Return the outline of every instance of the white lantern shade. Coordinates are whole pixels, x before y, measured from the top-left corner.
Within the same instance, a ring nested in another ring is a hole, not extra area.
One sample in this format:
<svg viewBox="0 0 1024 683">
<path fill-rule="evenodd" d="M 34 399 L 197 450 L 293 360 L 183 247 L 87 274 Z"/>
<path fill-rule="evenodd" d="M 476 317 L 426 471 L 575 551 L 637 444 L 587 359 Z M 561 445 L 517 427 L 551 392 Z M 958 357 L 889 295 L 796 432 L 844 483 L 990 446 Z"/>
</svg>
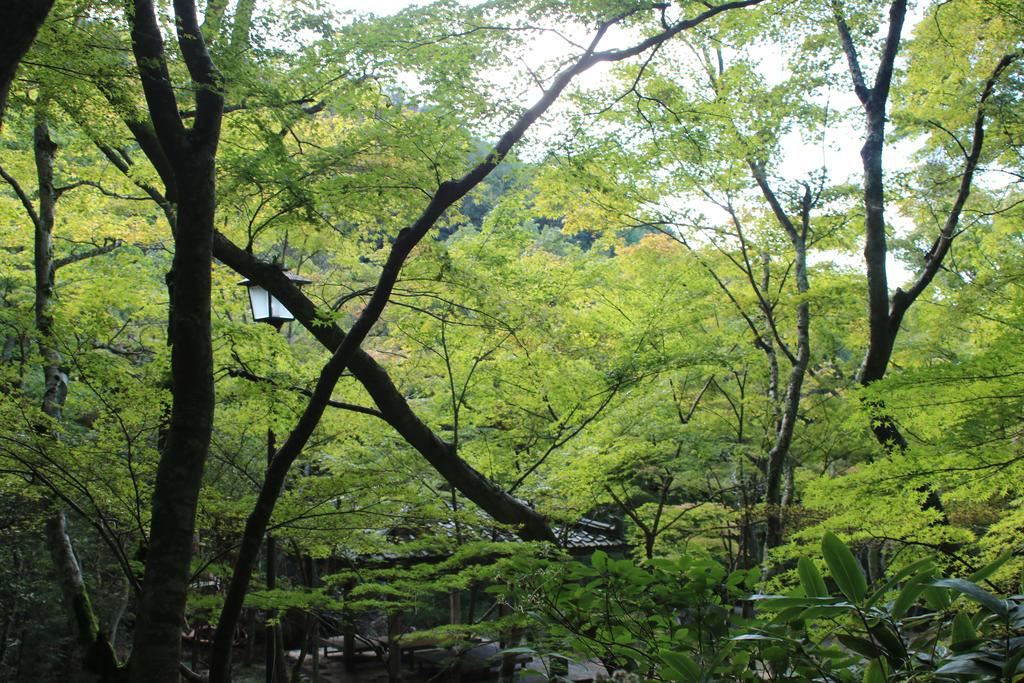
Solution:
<svg viewBox="0 0 1024 683">
<path fill-rule="evenodd" d="M 252 280 L 246 279 L 239 284 L 247 287 L 249 296 L 253 320 L 257 322 L 265 322 L 273 325 L 278 328 L 284 323 L 295 319 L 294 315 L 277 299 L 261 286 Z M 286 272 L 287 278 L 300 287 L 312 281 Z"/>
<path fill-rule="evenodd" d="M 259 322 L 287 322 L 295 318 L 286 307 L 266 290 L 255 284 L 249 284 L 248 289 L 253 319 Z"/>
</svg>

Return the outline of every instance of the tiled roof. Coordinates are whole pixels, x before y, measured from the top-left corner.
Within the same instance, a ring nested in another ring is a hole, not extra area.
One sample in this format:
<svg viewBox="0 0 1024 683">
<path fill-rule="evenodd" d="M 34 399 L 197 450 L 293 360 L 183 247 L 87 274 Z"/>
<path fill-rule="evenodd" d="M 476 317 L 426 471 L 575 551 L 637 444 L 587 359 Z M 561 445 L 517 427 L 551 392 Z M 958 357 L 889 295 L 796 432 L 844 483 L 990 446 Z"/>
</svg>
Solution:
<svg viewBox="0 0 1024 683">
<path fill-rule="evenodd" d="M 624 540 L 616 525 L 587 518 L 581 518 L 577 523 L 563 528 L 556 527 L 555 532 L 563 547 L 569 550 L 590 550 L 616 548 L 626 545 Z"/>
<path fill-rule="evenodd" d="M 582 518 L 573 524 L 553 527 L 554 533 L 561 547 L 573 554 L 585 554 L 599 549 L 612 551 L 625 549 L 626 543 L 617 525 L 588 518 Z M 348 560 L 363 564 L 390 564 L 396 561 L 424 560 L 433 555 L 433 551 L 422 548 L 411 552 L 385 552 L 366 555 L 350 554 Z M 488 540 L 504 542 L 521 542 L 520 538 L 507 529 L 492 527 L 480 524 L 461 524 L 460 533 L 478 540 Z M 419 535 L 411 528 L 395 528 L 376 532 L 388 536 L 397 546 L 416 541 Z M 456 524 L 451 521 L 436 523 L 435 529 L 440 529 L 451 538 L 456 535 Z"/>
</svg>

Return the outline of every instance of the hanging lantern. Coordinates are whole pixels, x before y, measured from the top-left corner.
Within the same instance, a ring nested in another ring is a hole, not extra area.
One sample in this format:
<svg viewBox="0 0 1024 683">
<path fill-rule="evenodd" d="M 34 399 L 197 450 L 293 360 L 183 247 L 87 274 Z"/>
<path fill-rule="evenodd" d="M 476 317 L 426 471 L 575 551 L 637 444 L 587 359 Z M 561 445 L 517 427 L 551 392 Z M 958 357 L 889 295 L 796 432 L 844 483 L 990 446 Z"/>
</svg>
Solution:
<svg viewBox="0 0 1024 683">
<path fill-rule="evenodd" d="M 238 284 L 247 287 L 248 291 L 253 320 L 257 322 L 267 322 L 279 330 L 284 323 L 294 320 L 294 316 L 282 303 L 259 284 L 249 279 L 245 279 Z M 284 274 L 293 284 L 300 287 L 313 281 L 292 273 L 284 269 Z"/>
</svg>

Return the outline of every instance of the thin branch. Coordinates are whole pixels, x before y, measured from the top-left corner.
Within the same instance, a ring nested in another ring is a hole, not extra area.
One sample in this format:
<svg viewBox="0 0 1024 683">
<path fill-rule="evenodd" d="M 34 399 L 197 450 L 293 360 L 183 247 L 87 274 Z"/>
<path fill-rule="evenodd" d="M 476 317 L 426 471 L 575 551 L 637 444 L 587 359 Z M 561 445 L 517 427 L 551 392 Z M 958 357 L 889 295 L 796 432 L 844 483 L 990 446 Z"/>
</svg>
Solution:
<svg viewBox="0 0 1024 683">
<path fill-rule="evenodd" d="M 674 383 L 670 380 L 670 384 L 673 394 L 673 398 L 676 405 L 677 413 L 681 424 L 688 424 L 694 415 L 703 396 L 716 380 L 712 374 L 705 383 L 692 402 L 684 416 L 680 402 L 680 397 L 677 396 Z"/>
<path fill-rule="evenodd" d="M 839 3 L 834 1 L 833 6 L 834 19 L 847 60 L 855 92 L 862 104 L 867 104 L 871 94 L 868 89 L 865 82 L 854 42 L 844 16 L 841 12 Z"/>
<path fill-rule="evenodd" d="M 104 238 L 104 243 L 86 251 L 71 254 L 61 258 L 53 260 L 52 267 L 55 271 L 65 266 L 97 256 L 109 253 L 122 246 L 122 241 L 119 239 Z"/>
<path fill-rule="evenodd" d="M 143 197 L 139 196 L 125 195 L 108 190 L 99 183 L 95 181 L 85 180 L 78 180 L 68 185 L 55 188 L 55 193 L 58 198 L 67 192 L 83 186 L 87 186 L 95 188 L 103 195 L 113 198 L 132 201 L 150 201 L 153 199 L 148 196 Z"/>
<path fill-rule="evenodd" d="M 946 134 L 949 138 L 950 137 L 960 150 L 962 155 L 966 160 L 970 155 L 968 151 L 955 133 L 951 131 L 939 122 L 931 119 L 928 119 L 926 123 Z"/>
<path fill-rule="evenodd" d="M 870 93 L 873 102 L 876 106 L 880 103 L 884 104 L 887 100 L 892 79 L 896 54 L 899 47 L 903 25 L 907 10 L 907 0 L 894 0 L 890 6 L 889 15 L 889 25 L 881 59 L 874 83 Z"/>
<path fill-rule="evenodd" d="M 925 266 L 912 285 L 903 293 L 899 289 L 893 299 L 890 317 L 899 320 L 904 312 L 919 296 L 930 283 L 939 269 L 957 234 L 957 229 L 964 206 L 971 192 L 974 174 L 983 149 L 985 134 L 986 105 L 999 78 L 1024 52 L 1013 52 L 1003 56 L 986 82 L 977 107 L 973 130 L 973 137 L 971 149 L 967 155 L 957 194 L 952 207 L 939 234 L 925 258 Z"/>
<path fill-rule="evenodd" d="M 555 439 L 541 457 L 531 464 L 523 474 L 511 485 L 506 489 L 510 495 L 523 484 L 527 478 L 535 472 L 548 458 L 553 452 L 581 433 L 602 413 L 626 382 L 622 382 L 610 388 L 605 398 L 595 411 L 582 420 L 579 425 L 564 437 Z M 556 432 L 560 435 L 564 431 L 565 425 L 561 424 Z"/>
<path fill-rule="evenodd" d="M 40 219 L 28 197 L 21 187 L 17 180 L 4 169 L 0 165 L 0 175 L 12 188 L 18 197 L 30 218 L 34 226 L 38 226 Z"/>
<path fill-rule="evenodd" d="M 381 419 L 385 419 L 383 414 L 378 410 L 368 407 L 330 399 L 327 404 L 330 407 L 368 415 Z M 259 376 L 244 368 L 229 368 L 227 371 L 228 376 L 243 379 L 257 383 L 265 383 L 278 388 L 283 388 L 270 378 Z M 293 386 L 288 389 L 308 397 L 312 397 L 312 390 L 303 387 Z"/>
</svg>

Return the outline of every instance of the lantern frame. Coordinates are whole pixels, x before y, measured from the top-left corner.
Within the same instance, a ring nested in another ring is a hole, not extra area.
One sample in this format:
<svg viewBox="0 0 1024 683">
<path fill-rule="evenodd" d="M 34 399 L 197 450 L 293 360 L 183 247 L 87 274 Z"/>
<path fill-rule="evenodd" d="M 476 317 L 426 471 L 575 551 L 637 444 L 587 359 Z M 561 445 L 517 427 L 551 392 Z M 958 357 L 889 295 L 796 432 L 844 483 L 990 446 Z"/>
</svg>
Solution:
<svg viewBox="0 0 1024 683">
<path fill-rule="evenodd" d="M 266 289 L 252 279 L 247 278 L 237 283 L 247 288 L 252 318 L 254 322 L 264 322 L 270 324 L 279 330 L 284 323 L 294 320 L 294 314 Z M 299 288 L 314 281 L 293 273 L 286 269 L 282 269 L 283 275 Z"/>
</svg>

